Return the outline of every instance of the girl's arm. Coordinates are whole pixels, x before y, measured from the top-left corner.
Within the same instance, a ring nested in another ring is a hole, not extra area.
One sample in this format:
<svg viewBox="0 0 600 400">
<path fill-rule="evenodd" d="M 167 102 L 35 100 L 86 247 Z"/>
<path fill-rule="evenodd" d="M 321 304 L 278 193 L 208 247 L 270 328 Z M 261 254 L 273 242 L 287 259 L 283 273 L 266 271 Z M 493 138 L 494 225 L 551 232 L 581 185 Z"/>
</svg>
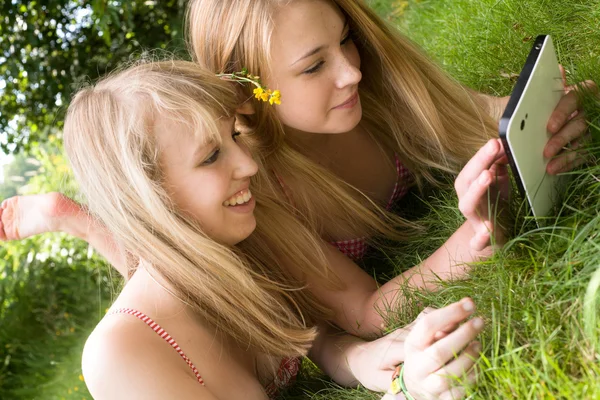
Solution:
<svg viewBox="0 0 600 400">
<path fill-rule="evenodd" d="M 383 316 L 389 311 L 403 307 L 402 287 L 435 289 L 440 280 L 463 278 L 468 271 L 468 264 L 488 257 L 492 254 L 494 246 L 503 244 L 505 239 L 502 230 L 496 227 L 494 216 L 497 208 L 488 209 L 488 191 L 492 199 L 505 198 L 509 189 L 509 183 L 506 168 L 506 158 L 498 140 L 492 140 L 478 152 L 463 170 L 457 179 L 456 184 L 460 208 L 467 220 L 442 246 L 421 263 L 379 287 L 373 278 L 331 245 L 324 244 L 323 248 L 332 270 L 342 281 L 344 288 L 336 291 L 323 287 L 319 281 L 309 279 L 308 287 L 323 303 L 334 311 L 333 323 L 346 331 L 361 337 L 370 337 L 380 334 L 384 320 Z"/>
<path fill-rule="evenodd" d="M 491 256 L 495 247 L 505 243 L 505 235 L 496 218 L 505 210 L 510 190 L 510 185 L 507 167 L 508 160 L 499 139 L 493 139 L 483 146 L 467 164 L 456 179 L 455 186 L 459 201 L 459 208 L 467 220 L 446 242 L 443 246 L 420 264 L 382 286 L 378 295 L 386 300 L 392 300 L 391 304 L 396 304 L 387 293 L 392 292 L 401 285 L 407 284 L 413 287 L 434 289 L 439 279 L 462 278 L 468 269 L 468 264 Z M 370 299 L 377 305 L 378 299 Z"/>
<path fill-rule="evenodd" d="M 91 217 L 82 206 L 62 194 L 54 192 L 40 195 L 17 196 L 4 200 L 0 206 L 0 241 L 15 240 L 21 240 L 37 234 L 49 232 L 64 232 L 87 242 L 106 258 L 113 267 L 122 275 L 127 277 L 128 263 L 128 254 L 113 238 L 103 225 Z"/>
<path fill-rule="evenodd" d="M 465 378 L 464 382 L 471 385 L 475 380 L 473 367 L 479 355 L 480 347 L 479 343 L 472 340 L 482 331 L 483 321 L 478 318 L 465 322 L 473 313 L 475 306 L 469 298 L 423 315 L 409 326 L 395 331 L 375 341 L 368 342 L 350 335 L 336 333 L 330 328 L 324 327 L 308 355 L 323 371 L 339 384 L 345 386 L 355 386 L 359 383 L 371 390 L 382 392 L 386 392 L 390 386 L 392 375 L 397 365 L 405 363 L 405 381 L 410 393 L 417 399 L 436 399 L 448 393 L 452 393 L 456 399 L 464 397 L 465 387 L 452 385 L 456 377 Z"/>
<path fill-rule="evenodd" d="M 483 106 L 487 112 L 494 120 L 499 122 L 501 118 L 508 103 L 510 96 L 502 97 L 498 97 L 478 92 L 468 88 L 467 89 L 470 93 L 480 99 Z"/>
</svg>

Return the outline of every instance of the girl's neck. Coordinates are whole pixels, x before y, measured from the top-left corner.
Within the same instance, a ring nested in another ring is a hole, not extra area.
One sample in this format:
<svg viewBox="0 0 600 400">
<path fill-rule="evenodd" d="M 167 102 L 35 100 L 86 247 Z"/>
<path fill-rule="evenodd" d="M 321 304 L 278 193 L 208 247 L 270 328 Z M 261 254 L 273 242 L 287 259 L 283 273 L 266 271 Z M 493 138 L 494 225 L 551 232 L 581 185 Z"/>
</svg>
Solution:
<svg viewBox="0 0 600 400">
<path fill-rule="evenodd" d="M 288 144 L 295 150 L 312 159 L 319 159 L 324 155 L 330 154 L 332 150 L 340 147 L 341 143 L 346 142 L 351 137 L 362 132 L 362 127 L 359 125 L 349 131 L 343 133 L 327 134 L 301 131 L 290 127 L 285 127 L 285 132 Z"/>
</svg>

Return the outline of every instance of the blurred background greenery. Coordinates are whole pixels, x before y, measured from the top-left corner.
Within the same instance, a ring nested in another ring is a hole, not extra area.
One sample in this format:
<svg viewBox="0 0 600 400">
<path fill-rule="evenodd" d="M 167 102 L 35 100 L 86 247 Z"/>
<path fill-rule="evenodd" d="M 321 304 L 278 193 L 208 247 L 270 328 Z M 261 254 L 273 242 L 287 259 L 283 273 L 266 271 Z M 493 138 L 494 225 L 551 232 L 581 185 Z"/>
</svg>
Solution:
<svg viewBox="0 0 600 400">
<path fill-rule="evenodd" d="M 74 90 L 108 72 L 121 63 L 145 51 L 158 48 L 185 56 L 182 27 L 185 4 L 183 0 L 153 1 L 149 0 L 110 1 L 54 0 L 38 1 L 0 0 L 0 150 L 0 200 L 16 195 L 62 191 L 73 197 L 77 192 L 61 147 L 61 131 L 65 109 Z M 45 234 L 24 241 L 0 244 L 0 399 L 90 399 L 80 369 L 81 353 L 86 337 L 103 315 L 118 287 L 119 280 L 102 259 L 85 243 L 62 234 Z"/>
</svg>

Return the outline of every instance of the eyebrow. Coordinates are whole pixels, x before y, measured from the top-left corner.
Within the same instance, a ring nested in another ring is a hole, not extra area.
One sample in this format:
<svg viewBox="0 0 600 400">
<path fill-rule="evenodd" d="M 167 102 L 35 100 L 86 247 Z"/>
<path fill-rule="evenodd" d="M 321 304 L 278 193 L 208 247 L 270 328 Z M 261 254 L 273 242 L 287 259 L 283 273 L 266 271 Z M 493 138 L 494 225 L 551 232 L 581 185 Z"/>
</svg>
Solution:
<svg viewBox="0 0 600 400">
<path fill-rule="evenodd" d="M 298 59 L 290 65 L 290 67 L 294 66 L 294 65 L 303 60 L 318 53 L 322 50 L 329 46 L 320 46 L 316 48 L 315 48 L 307 53 L 305 55 Z M 346 18 L 344 22 L 344 26 L 343 27 L 342 32 L 344 32 L 348 26 L 348 19 Z"/>
<path fill-rule="evenodd" d="M 210 145 L 214 143 L 213 141 L 206 141 L 197 146 L 193 152 L 191 156 L 191 162 L 195 164 L 196 163 L 203 160 L 208 154 L 206 154 Z"/>
<path fill-rule="evenodd" d="M 211 137 L 204 138 L 194 150 L 191 157 L 194 162 L 200 161 L 202 157 L 203 158 L 207 156 L 207 148 L 213 146 L 218 142 Z M 233 117 L 230 125 L 232 132 L 235 128 L 235 118 Z"/>
<path fill-rule="evenodd" d="M 320 46 L 310 51 L 300 58 L 290 65 L 290 67 L 305 59 L 318 53 L 326 47 L 327 46 Z"/>
</svg>

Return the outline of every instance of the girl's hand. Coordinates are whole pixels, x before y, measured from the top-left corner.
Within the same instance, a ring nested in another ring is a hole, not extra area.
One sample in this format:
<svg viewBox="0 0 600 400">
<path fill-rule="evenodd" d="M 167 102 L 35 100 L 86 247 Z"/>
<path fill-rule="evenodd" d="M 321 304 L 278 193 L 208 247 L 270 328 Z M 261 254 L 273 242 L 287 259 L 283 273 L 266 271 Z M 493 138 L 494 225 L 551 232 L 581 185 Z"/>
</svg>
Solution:
<svg viewBox="0 0 600 400">
<path fill-rule="evenodd" d="M 473 340 L 482 330 L 484 324 L 482 318 L 475 318 L 469 321 L 465 322 L 475 311 L 475 305 L 471 299 L 466 298 L 461 301 L 431 312 L 421 318 L 405 339 L 405 348 L 404 381 L 409 393 L 417 400 L 457 400 L 463 398 L 466 392 L 466 387 L 456 385 L 457 378 L 467 385 L 473 385 L 476 380 L 476 372 L 474 366 L 481 350 L 481 344 Z M 393 395 L 388 395 L 387 399 L 393 399 Z M 404 397 L 395 397 L 399 399 Z"/>
<path fill-rule="evenodd" d="M 349 363 L 352 370 L 353 374 L 360 383 L 367 388 L 374 391 L 381 392 L 387 391 L 391 382 L 391 377 L 397 365 L 403 363 L 405 359 L 405 352 L 404 343 L 410 332 L 414 327 L 421 314 L 417 319 L 403 328 L 399 328 L 388 334 L 380 338 L 370 342 L 365 342 L 360 345 L 357 356 L 352 358 Z M 429 312 L 434 309 L 426 309 L 424 313 Z"/>
<path fill-rule="evenodd" d="M 53 232 L 62 230 L 64 220 L 70 216 L 76 215 L 81 209 L 79 205 L 60 193 L 50 193 L 46 194 L 25 196 L 17 196 L 4 200 L 0 205 L 0 241 L 21 240 L 40 233 Z"/>
<path fill-rule="evenodd" d="M 597 93 L 597 85 L 592 81 L 585 81 L 573 86 L 567 86 L 566 81 L 565 69 L 561 66 L 561 71 L 563 78 L 563 82 L 565 89 L 565 93 L 559 102 L 548 122 L 547 129 L 552 135 L 545 147 L 543 154 L 545 158 L 554 158 L 548 163 L 546 171 L 550 174 L 554 175 L 563 172 L 567 172 L 578 166 L 585 162 L 585 158 L 581 151 L 575 151 L 580 148 L 585 137 L 588 132 L 588 127 L 578 93 L 583 90 L 590 90 Z"/>
<path fill-rule="evenodd" d="M 371 390 L 380 392 L 384 392 L 388 390 L 391 382 L 391 378 L 397 366 L 405 361 L 406 356 L 405 343 L 412 330 L 428 315 L 436 311 L 435 309 L 428 307 L 420 313 L 416 320 L 407 325 L 392 332 L 376 340 L 361 344 L 358 355 L 352 359 L 352 370 L 355 377 L 362 385 Z M 441 339 L 456 329 L 456 326 L 450 324 L 432 333 L 436 339 Z"/>
<path fill-rule="evenodd" d="M 468 162 L 458 176 L 455 182 L 455 187 L 459 200 L 459 208 L 471 225 L 474 231 L 474 235 L 470 242 L 470 247 L 476 251 L 480 251 L 490 245 L 492 234 L 495 238 L 495 243 L 501 243 L 505 240 L 501 229 L 497 229 L 495 222 L 497 213 L 501 211 L 510 194 L 510 185 L 507 167 L 508 160 L 501 143 L 499 139 L 492 139 L 476 153 L 474 157 Z"/>
</svg>

